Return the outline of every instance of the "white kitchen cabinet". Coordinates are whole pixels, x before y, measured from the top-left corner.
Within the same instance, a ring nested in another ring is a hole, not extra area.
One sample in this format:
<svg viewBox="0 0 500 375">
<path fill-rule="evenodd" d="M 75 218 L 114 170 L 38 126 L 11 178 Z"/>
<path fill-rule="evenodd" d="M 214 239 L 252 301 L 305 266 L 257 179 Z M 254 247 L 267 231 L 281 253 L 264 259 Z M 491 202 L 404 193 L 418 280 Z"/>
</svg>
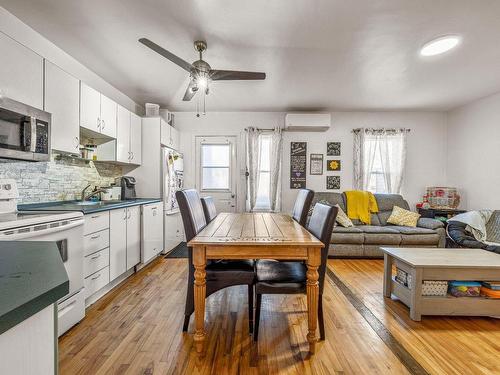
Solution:
<svg viewBox="0 0 500 375">
<path fill-rule="evenodd" d="M 101 94 L 101 133 L 106 135 L 112 138 L 116 138 L 117 114 L 117 106 L 116 102 Z"/>
<path fill-rule="evenodd" d="M 44 87 L 45 97 L 44 103 L 45 107 L 44 110 L 51 113 L 51 148 L 55 150 L 75 154 L 79 154 L 79 89 L 79 80 L 69 74 L 51 62 L 45 60 L 45 83 Z"/>
<path fill-rule="evenodd" d="M 80 126 L 96 133 L 100 133 L 111 138 L 116 138 L 117 114 L 117 104 L 113 101 L 89 86 L 82 82 L 80 83 Z"/>
<path fill-rule="evenodd" d="M 165 122 L 162 118 L 158 118 L 158 119 L 160 123 L 160 141 L 161 145 L 166 146 L 168 147 L 170 143 L 170 130 L 171 128 L 166 121 Z"/>
<path fill-rule="evenodd" d="M 113 280 L 122 274 L 127 271 L 127 208 L 111 210 L 110 213 L 110 280 Z"/>
<path fill-rule="evenodd" d="M 127 270 L 131 268 L 140 263 L 140 243 L 141 231 L 140 210 L 140 206 L 127 207 L 127 232 L 126 236 L 127 240 Z"/>
<path fill-rule="evenodd" d="M 131 112 L 122 106 L 118 106 L 117 114 L 116 145 L 116 161 L 127 163 L 130 161 L 131 153 L 130 155 L 131 133 Z"/>
<path fill-rule="evenodd" d="M 175 213 L 168 213 L 164 212 L 164 252 L 169 252 L 183 241 L 184 241 L 184 236 L 183 225 L 181 215 L 179 212 Z"/>
<path fill-rule="evenodd" d="M 12 99 L 43 110 L 43 58 L 39 55 L 14 40 L 8 36 L 0 32 L 1 69 L 0 70 L 0 94 Z"/>
<path fill-rule="evenodd" d="M 100 117 L 101 95 L 98 91 L 94 89 L 82 82 L 81 81 L 80 90 L 80 126 L 100 134 Z"/>
<path fill-rule="evenodd" d="M 178 130 L 172 127 L 170 127 L 171 136 L 170 137 L 170 147 L 175 150 L 179 150 L 180 144 L 180 135 Z"/>
<path fill-rule="evenodd" d="M 159 202 L 157 203 L 149 204 L 142 206 L 142 221 L 141 244 L 141 262 L 146 263 L 158 255 L 163 249 L 163 202 Z"/>
<path fill-rule="evenodd" d="M 140 165 L 142 161 L 142 123 L 141 118 L 137 115 L 131 112 L 130 131 L 130 163 Z"/>
</svg>

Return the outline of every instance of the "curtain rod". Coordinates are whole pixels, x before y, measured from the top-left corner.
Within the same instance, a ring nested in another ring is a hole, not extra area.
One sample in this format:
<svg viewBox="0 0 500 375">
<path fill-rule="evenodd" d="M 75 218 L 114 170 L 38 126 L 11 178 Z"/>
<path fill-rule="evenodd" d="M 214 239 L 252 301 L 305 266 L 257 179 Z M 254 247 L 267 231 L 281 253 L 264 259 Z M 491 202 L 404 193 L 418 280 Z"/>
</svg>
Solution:
<svg viewBox="0 0 500 375">
<path fill-rule="evenodd" d="M 357 133 L 363 130 L 374 131 L 383 131 L 394 132 L 400 130 L 407 132 L 409 132 L 412 130 L 408 128 L 358 128 L 352 130 L 351 133 Z"/>
</svg>

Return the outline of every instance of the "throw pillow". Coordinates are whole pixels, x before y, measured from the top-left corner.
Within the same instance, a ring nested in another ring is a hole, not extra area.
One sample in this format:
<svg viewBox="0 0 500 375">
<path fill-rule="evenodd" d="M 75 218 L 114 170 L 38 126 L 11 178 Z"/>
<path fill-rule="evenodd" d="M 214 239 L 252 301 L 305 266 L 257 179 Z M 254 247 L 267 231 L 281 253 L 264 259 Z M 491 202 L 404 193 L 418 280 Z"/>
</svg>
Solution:
<svg viewBox="0 0 500 375">
<path fill-rule="evenodd" d="M 390 216 L 387 220 L 387 224 L 388 223 L 396 225 L 412 227 L 416 227 L 419 217 L 420 219 L 420 214 L 402 208 L 394 205 L 392 212 Z"/>
<path fill-rule="evenodd" d="M 344 227 L 353 227 L 354 225 L 350 219 L 347 215 L 338 204 L 334 204 L 336 205 L 334 206 L 338 208 L 337 218 L 336 216 L 336 222 L 340 225 Z"/>
</svg>

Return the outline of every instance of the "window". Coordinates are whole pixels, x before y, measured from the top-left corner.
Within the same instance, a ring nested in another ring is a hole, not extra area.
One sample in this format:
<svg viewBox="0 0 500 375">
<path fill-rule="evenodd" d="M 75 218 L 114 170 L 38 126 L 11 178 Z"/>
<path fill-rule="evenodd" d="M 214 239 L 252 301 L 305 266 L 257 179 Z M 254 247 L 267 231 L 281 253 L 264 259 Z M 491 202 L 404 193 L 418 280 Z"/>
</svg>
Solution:
<svg viewBox="0 0 500 375">
<path fill-rule="evenodd" d="M 270 179 L 270 171 L 271 139 L 271 134 L 261 134 L 259 137 L 259 160 L 258 175 L 259 173 L 257 192 L 257 196 L 254 210 L 266 211 L 271 209 L 270 202 L 270 190 L 271 186 Z"/>
<path fill-rule="evenodd" d="M 367 142 L 375 142 L 372 146 L 376 149 L 373 160 L 373 164 L 370 172 L 368 178 L 368 185 L 367 190 L 374 193 L 388 193 L 386 186 L 385 180 L 385 176 L 383 172 L 382 161 L 382 154 L 380 149 L 380 145 L 374 139 L 372 140 L 368 139 Z"/>
<path fill-rule="evenodd" d="M 201 190 L 230 190 L 230 182 L 231 144 L 201 144 Z"/>
</svg>

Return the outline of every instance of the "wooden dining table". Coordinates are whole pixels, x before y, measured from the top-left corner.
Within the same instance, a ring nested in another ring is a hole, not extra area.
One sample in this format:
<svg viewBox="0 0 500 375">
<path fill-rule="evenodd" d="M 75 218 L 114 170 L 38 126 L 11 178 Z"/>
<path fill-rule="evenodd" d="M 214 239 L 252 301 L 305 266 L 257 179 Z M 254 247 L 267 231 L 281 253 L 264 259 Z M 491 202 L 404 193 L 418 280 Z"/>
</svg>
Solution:
<svg viewBox="0 0 500 375">
<path fill-rule="evenodd" d="M 318 268 L 321 262 L 321 249 L 324 245 L 303 227 L 293 220 L 289 215 L 273 213 L 221 213 L 211 222 L 195 237 L 187 245 L 193 248 L 194 280 L 195 331 L 194 336 L 196 351 L 200 354 L 204 354 L 204 344 L 206 337 L 205 325 L 206 273 L 205 269 L 208 259 L 265 259 L 288 260 L 305 260 L 307 265 L 307 280 L 306 284 L 308 316 L 308 331 L 307 338 L 311 355 L 315 352 L 318 307 L 319 279 Z"/>
</svg>

